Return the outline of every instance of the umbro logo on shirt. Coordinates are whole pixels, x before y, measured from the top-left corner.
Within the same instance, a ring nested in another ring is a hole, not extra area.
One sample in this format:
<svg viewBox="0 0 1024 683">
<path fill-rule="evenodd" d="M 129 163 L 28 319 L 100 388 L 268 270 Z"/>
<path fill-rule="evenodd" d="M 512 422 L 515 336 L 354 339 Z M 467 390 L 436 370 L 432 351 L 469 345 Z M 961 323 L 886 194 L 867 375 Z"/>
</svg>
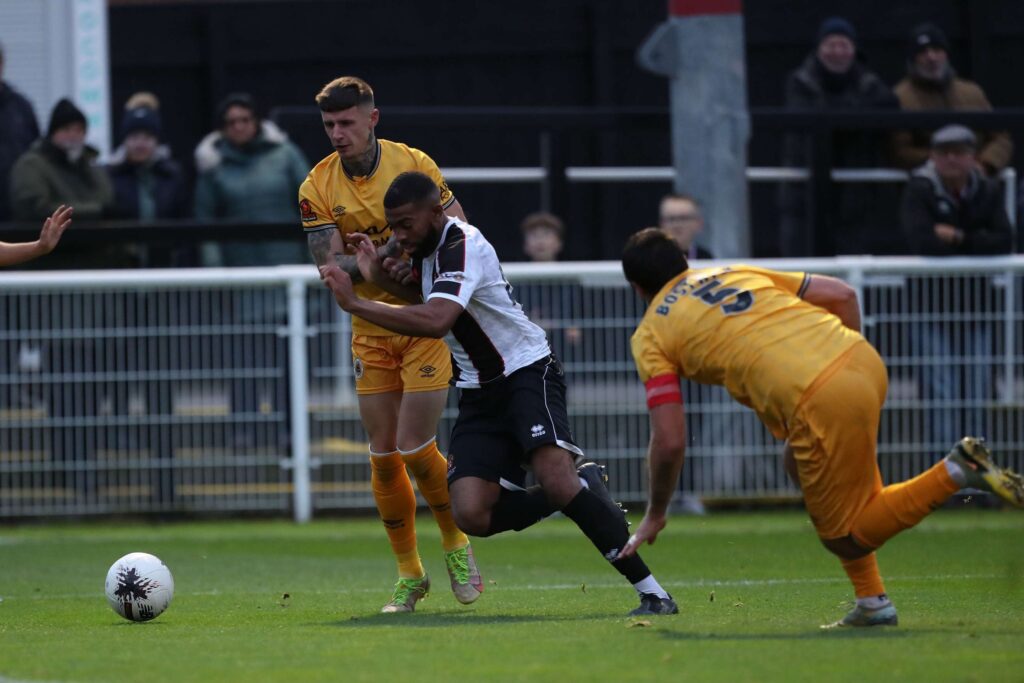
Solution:
<svg viewBox="0 0 1024 683">
<path fill-rule="evenodd" d="M 531 431 L 533 437 L 536 438 L 540 437 L 546 434 L 546 431 L 543 425 L 539 424 L 535 424 L 537 425 L 532 426 Z"/>
<path fill-rule="evenodd" d="M 332 212 L 333 216 L 338 217 L 344 214 L 347 208 L 341 205 L 333 207 Z"/>
</svg>

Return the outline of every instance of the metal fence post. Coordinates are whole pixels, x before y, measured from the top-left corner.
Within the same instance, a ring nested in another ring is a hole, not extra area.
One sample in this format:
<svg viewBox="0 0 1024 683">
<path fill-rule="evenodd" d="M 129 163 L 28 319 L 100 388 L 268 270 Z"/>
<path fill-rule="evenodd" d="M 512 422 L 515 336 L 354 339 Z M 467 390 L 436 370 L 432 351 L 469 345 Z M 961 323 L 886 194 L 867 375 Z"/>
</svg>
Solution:
<svg viewBox="0 0 1024 683">
<path fill-rule="evenodd" d="M 1003 360 L 1004 382 L 1003 401 L 1004 405 L 1010 405 L 1014 402 L 1016 393 L 1015 384 L 1016 375 L 1014 363 L 1015 351 L 1015 326 L 1016 272 L 1012 270 L 1005 271 L 1006 285 L 1004 315 L 1004 353 Z"/>
<path fill-rule="evenodd" d="M 291 467 L 292 471 L 295 521 L 301 523 L 308 522 L 312 515 L 308 403 L 308 364 L 307 341 L 309 330 L 306 318 L 306 283 L 303 278 L 294 277 L 288 280 L 288 311 L 289 389 L 291 412 Z"/>
<path fill-rule="evenodd" d="M 1004 194 L 1005 209 L 1009 221 L 1014 239 L 1014 250 L 1017 246 L 1017 175 L 1015 169 L 1011 168 L 1005 168 L 1000 176 L 1005 185 Z"/>
</svg>

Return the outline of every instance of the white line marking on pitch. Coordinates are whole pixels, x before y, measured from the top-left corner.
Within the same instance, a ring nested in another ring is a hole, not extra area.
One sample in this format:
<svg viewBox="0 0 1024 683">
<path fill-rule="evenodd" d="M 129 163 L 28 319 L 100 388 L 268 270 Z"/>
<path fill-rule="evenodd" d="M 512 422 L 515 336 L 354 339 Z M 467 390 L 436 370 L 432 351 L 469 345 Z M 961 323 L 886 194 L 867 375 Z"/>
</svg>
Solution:
<svg viewBox="0 0 1024 683">
<path fill-rule="evenodd" d="M 792 579 L 734 579 L 728 580 L 700 579 L 686 581 L 664 582 L 668 588 L 733 587 L 750 587 L 784 585 L 829 584 L 845 584 L 849 580 L 844 576 Z M 624 582 L 587 582 L 582 580 L 574 583 L 544 584 L 520 584 L 501 582 L 500 588 L 518 590 L 561 590 L 578 589 L 583 583 L 589 588 L 621 588 Z M 886 582 L 934 581 L 1015 578 L 1002 574 L 944 574 L 942 575 L 894 576 L 885 577 Z M 4 595 L 1 600 L 42 600 L 92 598 L 103 598 L 102 592 L 51 595 L 40 593 L 24 596 Z M 192 597 L 242 595 L 277 595 L 278 590 L 254 591 L 211 590 L 185 592 L 179 591 L 175 594 Z M 334 595 L 376 593 L 381 591 L 381 587 L 365 587 L 365 588 L 309 591 L 289 591 L 297 595 Z M 1 677 L 0 683 L 9 683 Z"/>
</svg>

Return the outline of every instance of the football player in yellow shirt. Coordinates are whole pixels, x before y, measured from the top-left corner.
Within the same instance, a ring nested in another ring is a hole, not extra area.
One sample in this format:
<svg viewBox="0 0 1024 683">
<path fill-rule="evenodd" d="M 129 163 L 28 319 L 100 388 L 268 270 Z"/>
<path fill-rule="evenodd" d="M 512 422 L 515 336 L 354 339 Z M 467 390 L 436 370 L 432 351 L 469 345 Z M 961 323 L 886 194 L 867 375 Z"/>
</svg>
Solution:
<svg viewBox="0 0 1024 683">
<path fill-rule="evenodd" d="M 883 487 L 877 461 L 876 444 L 880 413 L 887 389 L 887 371 L 876 350 L 860 335 L 860 313 L 855 291 L 838 279 L 821 275 L 781 272 L 742 265 L 692 270 L 672 237 L 652 227 L 630 237 L 623 254 L 624 276 L 650 305 L 632 338 L 632 351 L 641 380 L 645 383 L 651 427 L 649 450 L 649 501 L 645 516 L 623 552 L 627 557 L 644 542 L 652 543 L 666 524 L 665 513 L 683 464 L 686 436 L 679 377 L 724 386 L 736 400 L 753 409 L 777 438 L 786 439 L 785 464 L 790 475 L 802 490 L 807 510 L 823 545 L 839 558 L 856 591 L 856 606 L 842 619 L 826 627 L 896 625 L 898 613 L 886 595 L 874 551 L 899 532 L 913 526 L 962 488 L 969 487 L 993 492 L 1017 507 L 1024 507 L 1024 478 L 995 466 L 980 438 L 964 437 L 938 464 L 911 480 Z"/>
<path fill-rule="evenodd" d="M 359 318 L 352 318 L 352 353 L 360 417 L 369 437 L 372 487 L 375 501 L 396 558 L 399 578 L 390 601 L 383 607 L 382 612 L 413 612 L 416 602 L 427 595 L 431 583 L 420 559 L 415 530 L 416 501 L 407 468 L 411 471 L 440 528 L 446 564 L 455 598 L 464 605 L 476 600 L 484 588 L 468 539 L 452 519 L 446 478 L 447 462 L 436 446 L 437 423 L 446 404 L 451 368 L 450 354 L 443 340 L 398 335 Z M 374 136 L 379 117 L 370 85 L 350 75 L 330 81 L 316 97 L 325 131 L 335 151 L 314 166 L 299 190 L 300 216 L 314 261 L 320 267 L 334 262 L 355 280 L 360 296 L 399 307 L 405 302 L 361 278 L 354 256 L 345 254 L 342 237 L 356 232 L 368 235 L 383 254 L 397 254 L 384 213 L 383 197 L 394 178 L 405 171 L 423 171 L 442 187 L 443 205 L 447 213 L 464 219 L 463 211 L 432 159 L 419 150 Z"/>
</svg>

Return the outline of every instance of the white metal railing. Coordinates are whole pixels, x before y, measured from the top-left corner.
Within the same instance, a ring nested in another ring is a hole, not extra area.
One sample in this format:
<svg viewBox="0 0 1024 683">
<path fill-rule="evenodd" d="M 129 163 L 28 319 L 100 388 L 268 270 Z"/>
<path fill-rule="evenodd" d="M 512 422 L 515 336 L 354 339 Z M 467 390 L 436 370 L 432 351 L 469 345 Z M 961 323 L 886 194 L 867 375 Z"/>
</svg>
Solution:
<svg viewBox="0 0 1024 683">
<path fill-rule="evenodd" d="M 364 436 L 351 390 L 352 370 L 347 350 L 350 325 L 321 286 L 313 267 L 238 269 L 5 273 L 0 279 L 0 517 L 159 511 L 290 511 L 300 522 L 327 508 L 372 507 Z M 936 460 L 961 430 L 985 432 L 1004 461 L 1020 469 L 1024 459 L 1024 256 L 977 259 L 876 258 L 864 257 L 755 261 L 766 267 L 837 274 L 853 284 L 861 294 L 865 334 L 886 359 L 892 383 L 880 433 L 880 463 L 887 480 L 905 479 Z M 526 311 L 545 328 L 568 370 L 570 409 L 578 439 L 590 456 L 610 466 L 615 494 L 628 501 L 644 498 L 647 413 L 629 353 L 629 339 L 643 306 L 625 283 L 618 262 L 587 263 L 507 264 L 505 271 Z M 687 386 L 690 446 L 683 486 L 707 498 L 760 498 L 797 495 L 780 467 L 777 444 L 752 415 L 715 387 Z M 440 425 L 440 441 L 444 447 L 457 409 L 452 399 Z"/>
<path fill-rule="evenodd" d="M 637 182 L 673 182 L 676 170 L 670 166 L 652 167 L 622 166 L 610 167 L 590 167 L 570 166 L 565 169 L 567 181 L 580 183 Z M 543 167 L 452 167 L 443 169 L 444 176 L 451 182 L 470 183 L 544 183 L 548 178 L 548 170 Z M 831 170 L 831 180 L 838 183 L 900 183 L 908 181 L 909 173 L 905 170 L 882 168 L 836 168 Z M 806 182 L 812 177 L 808 168 L 782 167 L 748 167 L 745 172 L 749 182 Z M 1011 224 L 1015 225 L 1017 218 L 1017 175 L 1013 167 L 1001 171 L 1000 178 L 1004 185 L 1005 208 Z"/>
</svg>

